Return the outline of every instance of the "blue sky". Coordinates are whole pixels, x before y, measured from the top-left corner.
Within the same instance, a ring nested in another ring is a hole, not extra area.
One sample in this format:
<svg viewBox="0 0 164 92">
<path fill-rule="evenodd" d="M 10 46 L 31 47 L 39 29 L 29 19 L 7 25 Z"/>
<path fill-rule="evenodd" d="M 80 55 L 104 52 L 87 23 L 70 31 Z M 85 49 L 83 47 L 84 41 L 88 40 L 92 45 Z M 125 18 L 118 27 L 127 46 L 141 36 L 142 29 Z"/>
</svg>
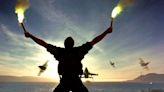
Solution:
<svg viewBox="0 0 164 92">
<path fill-rule="evenodd" d="M 163 37 L 164 31 L 163 21 L 164 19 L 164 0 L 134 0 L 135 2 L 130 6 L 125 8 L 121 14 L 115 19 L 113 27 L 113 32 L 107 36 L 100 42 L 94 46 L 92 50 L 86 55 L 82 62 L 84 67 L 88 67 L 91 72 L 99 73 L 99 77 L 95 77 L 95 80 L 113 80 L 115 81 L 132 79 L 138 76 L 141 72 L 144 74 L 152 72 L 155 73 L 164 73 L 163 69 L 164 61 L 164 35 Z M 63 43 L 66 37 L 71 36 L 75 39 L 75 46 L 79 46 L 88 41 L 90 41 L 109 27 L 110 21 L 110 15 L 113 9 L 117 4 L 120 0 L 30 0 L 30 5 L 29 9 L 25 12 L 25 19 L 24 23 L 28 31 L 34 34 L 34 35 L 43 39 L 48 43 L 63 47 Z M 57 68 L 57 62 L 50 53 L 47 52 L 46 49 L 36 44 L 30 39 L 26 39 L 23 34 L 22 28 L 18 24 L 17 18 L 14 12 L 16 0 L 0 0 L 0 68 L 1 66 L 0 74 L 3 75 L 26 76 L 36 76 L 39 70 L 38 70 L 37 66 L 43 64 L 47 60 L 49 60 L 49 66 L 46 72 L 43 73 L 42 77 L 53 77 L 54 79 L 58 79 Z M 148 71 L 141 68 L 139 64 L 139 59 L 137 59 L 141 57 L 146 61 L 151 62 L 149 66 L 150 70 Z M 116 62 L 117 69 L 113 69 L 109 64 L 109 60 Z"/>
</svg>

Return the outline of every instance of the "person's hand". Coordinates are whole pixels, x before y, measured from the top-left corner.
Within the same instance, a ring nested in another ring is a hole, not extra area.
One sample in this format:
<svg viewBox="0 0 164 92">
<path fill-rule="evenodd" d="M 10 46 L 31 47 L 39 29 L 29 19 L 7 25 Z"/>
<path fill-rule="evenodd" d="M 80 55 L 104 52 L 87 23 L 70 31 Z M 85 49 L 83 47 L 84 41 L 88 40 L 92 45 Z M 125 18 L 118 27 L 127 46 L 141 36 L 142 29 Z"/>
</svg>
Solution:
<svg viewBox="0 0 164 92">
<path fill-rule="evenodd" d="M 31 35 L 29 32 L 25 31 L 24 33 L 25 37 L 29 38 Z"/>
<path fill-rule="evenodd" d="M 111 25 L 108 29 L 108 33 L 112 33 L 112 27 Z"/>
</svg>

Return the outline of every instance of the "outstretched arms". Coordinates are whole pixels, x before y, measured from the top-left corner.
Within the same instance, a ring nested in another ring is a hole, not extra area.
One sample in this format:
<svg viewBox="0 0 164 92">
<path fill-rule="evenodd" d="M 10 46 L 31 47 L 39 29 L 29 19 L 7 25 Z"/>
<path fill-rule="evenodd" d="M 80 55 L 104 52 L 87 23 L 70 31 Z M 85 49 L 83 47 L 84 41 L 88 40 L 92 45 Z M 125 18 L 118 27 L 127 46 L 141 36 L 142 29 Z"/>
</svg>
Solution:
<svg viewBox="0 0 164 92">
<path fill-rule="evenodd" d="M 101 34 L 96 37 L 90 42 L 92 46 L 94 45 L 103 39 L 108 33 L 112 33 L 112 27 L 113 21 L 112 19 L 110 27 L 105 31 Z M 24 34 L 26 38 L 30 38 L 38 44 L 46 48 L 48 45 L 46 42 L 41 39 L 38 38 L 33 35 L 25 30 L 24 33 Z"/>
<path fill-rule="evenodd" d="M 30 38 L 38 44 L 44 47 L 47 47 L 48 44 L 44 41 L 43 40 L 36 37 L 30 33 L 26 31 L 24 31 L 24 33 L 25 37 Z"/>
<path fill-rule="evenodd" d="M 96 37 L 91 41 L 91 45 L 93 46 L 94 45 L 103 39 L 107 34 L 112 32 L 112 27 L 113 21 L 112 19 L 110 27 L 105 31 L 103 33 Z"/>
</svg>

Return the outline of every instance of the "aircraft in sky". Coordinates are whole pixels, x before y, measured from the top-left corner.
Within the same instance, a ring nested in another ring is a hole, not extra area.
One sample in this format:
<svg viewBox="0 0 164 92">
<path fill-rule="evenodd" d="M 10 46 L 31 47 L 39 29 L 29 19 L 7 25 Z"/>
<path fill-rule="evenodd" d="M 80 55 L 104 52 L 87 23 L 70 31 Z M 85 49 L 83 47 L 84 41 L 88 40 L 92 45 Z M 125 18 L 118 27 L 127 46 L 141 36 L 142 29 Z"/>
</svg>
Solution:
<svg viewBox="0 0 164 92">
<path fill-rule="evenodd" d="M 83 73 L 83 76 L 80 78 L 94 78 L 91 76 L 98 76 L 98 74 L 93 73 L 89 72 L 88 68 L 86 67 Z"/>
<path fill-rule="evenodd" d="M 148 64 L 151 62 L 146 62 L 141 58 L 139 58 L 141 67 L 143 67 L 145 69 L 149 70 Z"/>
<path fill-rule="evenodd" d="M 41 74 L 42 73 L 47 69 L 48 63 L 48 59 L 43 65 L 39 66 L 38 66 L 40 70 L 38 74 L 39 77 Z"/>
<path fill-rule="evenodd" d="M 114 68 L 116 68 L 115 63 L 111 61 L 110 60 L 110 65 Z"/>
</svg>

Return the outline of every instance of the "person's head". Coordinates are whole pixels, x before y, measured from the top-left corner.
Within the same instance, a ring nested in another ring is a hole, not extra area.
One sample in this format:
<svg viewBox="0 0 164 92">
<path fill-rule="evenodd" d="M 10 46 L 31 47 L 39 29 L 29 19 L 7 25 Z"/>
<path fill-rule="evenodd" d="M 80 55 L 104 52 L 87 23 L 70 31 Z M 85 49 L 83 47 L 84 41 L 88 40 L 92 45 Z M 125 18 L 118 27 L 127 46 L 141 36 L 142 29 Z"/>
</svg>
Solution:
<svg viewBox="0 0 164 92">
<path fill-rule="evenodd" d="M 74 41 L 72 37 L 67 37 L 65 40 L 64 45 L 66 49 L 68 49 L 73 48 L 74 44 Z"/>
</svg>

